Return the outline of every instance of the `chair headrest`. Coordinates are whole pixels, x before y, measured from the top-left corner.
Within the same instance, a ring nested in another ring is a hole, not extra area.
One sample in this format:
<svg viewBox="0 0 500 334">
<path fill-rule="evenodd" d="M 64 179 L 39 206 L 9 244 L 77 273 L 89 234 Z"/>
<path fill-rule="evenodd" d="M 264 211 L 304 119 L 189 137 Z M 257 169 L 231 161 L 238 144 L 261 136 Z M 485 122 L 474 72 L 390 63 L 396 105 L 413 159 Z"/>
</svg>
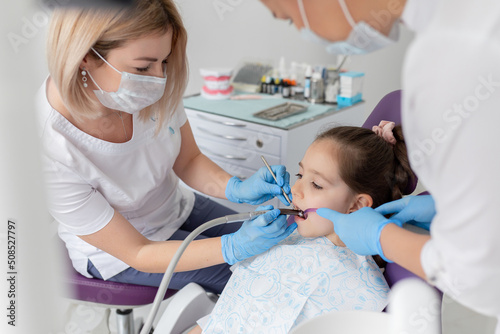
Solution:
<svg viewBox="0 0 500 334">
<path fill-rule="evenodd" d="M 363 128 L 372 129 L 372 127 L 379 124 L 383 120 L 392 121 L 397 125 L 401 125 L 401 98 L 402 90 L 396 90 L 385 95 L 375 107 L 366 120 L 362 126 Z M 406 188 L 403 192 L 404 196 L 410 194 L 414 191 L 416 187 L 419 179 L 415 176 L 411 181 L 410 179 Z"/>
</svg>

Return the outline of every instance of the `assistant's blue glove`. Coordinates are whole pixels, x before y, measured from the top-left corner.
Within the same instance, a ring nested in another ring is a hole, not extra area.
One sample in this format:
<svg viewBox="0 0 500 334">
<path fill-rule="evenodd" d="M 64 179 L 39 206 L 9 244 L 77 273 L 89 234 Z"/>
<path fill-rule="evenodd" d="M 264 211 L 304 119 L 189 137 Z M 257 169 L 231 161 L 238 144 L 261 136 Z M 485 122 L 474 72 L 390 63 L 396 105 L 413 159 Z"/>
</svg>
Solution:
<svg viewBox="0 0 500 334">
<path fill-rule="evenodd" d="M 236 177 L 232 177 L 228 182 L 225 192 L 227 199 L 236 203 L 248 203 L 253 205 L 257 205 L 265 202 L 277 196 L 284 205 L 290 205 L 283 195 L 280 187 L 282 187 L 290 198 L 291 200 L 291 189 L 289 183 L 290 175 L 286 170 L 285 166 L 280 165 L 270 166 L 277 178 L 278 184 L 275 181 L 268 169 L 265 167 L 260 168 L 256 173 L 246 180 L 242 181 Z"/>
<path fill-rule="evenodd" d="M 348 248 L 357 254 L 362 255 L 379 255 L 387 262 L 392 262 L 384 256 L 380 242 L 380 237 L 382 230 L 387 224 L 392 223 L 401 224 L 397 221 L 394 221 L 386 218 L 369 207 L 365 207 L 350 214 L 343 214 L 333 210 L 325 208 L 318 209 L 316 213 L 322 217 L 328 219 L 333 222 L 335 232 Z"/>
<path fill-rule="evenodd" d="M 407 223 L 429 230 L 431 222 L 435 215 L 436 214 L 435 203 L 431 195 L 421 195 L 417 196 L 410 196 L 394 201 L 386 203 L 376 208 L 375 211 L 379 212 L 380 214 L 385 215 L 392 213 L 397 213 L 390 218 L 393 219 L 398 220 L 403 223 Z"/>
<path fill-rule="evenodd" d="M 237 262 L 259 254 L 267 250 L 289 236 L 296 228 L 298 224 L 295 223 L 287 227 L 286 216 L 280 214 L 279 208 L 274 210 L 272 206 L 257 207 L 257 211 L 261 210 L 272 210 L 268 212 L 253 219 L 245 221 L 239 230 L 231 234 L 223 235 L 221 239 L 222 245 L 222 252 L 225 262 L 231 265 Z"/>
</svg>

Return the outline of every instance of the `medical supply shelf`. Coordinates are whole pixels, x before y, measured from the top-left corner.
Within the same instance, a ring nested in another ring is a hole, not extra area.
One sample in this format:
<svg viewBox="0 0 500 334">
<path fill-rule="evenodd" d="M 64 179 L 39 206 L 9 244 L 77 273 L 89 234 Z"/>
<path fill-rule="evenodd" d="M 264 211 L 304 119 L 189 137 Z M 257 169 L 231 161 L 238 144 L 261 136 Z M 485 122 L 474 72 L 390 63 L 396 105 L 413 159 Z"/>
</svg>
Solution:
<svg viewBox="0 0 500 334">
<path fill-rule="evenodd" d="M 292 176 L 291 185 L 295 182 L 294 176 L 298 171 L 298 164 L 310 144 L 321 130 L 336 124 L 361 126 L 366 118 L 363 101 L 352 106 L 339 108 L 335 105 L 310 104 L 303 102 L 308 108 L 306 112 L 276 121 L 271 121 L 254 117 L 254 113 L 291 100 L 275 98 L 266 98 L 255 100 L 208 100 L 198 95 L 184 98 L 184 104 L 191 127 L 197 143 L 203 153 L 217 163 L 229 173 L 243 179 L 252 175 L 260 168 L 264 166 L 260 156 L 263 155 L 271 165 L 281 164 L 286 166 Z M 256 209 L 256 207 L 230 203 L 226 201 L 218 201 L 240 212 Z M 276 206 L 284 207 L 276 199 L 269 203 Z"/>
</svg>

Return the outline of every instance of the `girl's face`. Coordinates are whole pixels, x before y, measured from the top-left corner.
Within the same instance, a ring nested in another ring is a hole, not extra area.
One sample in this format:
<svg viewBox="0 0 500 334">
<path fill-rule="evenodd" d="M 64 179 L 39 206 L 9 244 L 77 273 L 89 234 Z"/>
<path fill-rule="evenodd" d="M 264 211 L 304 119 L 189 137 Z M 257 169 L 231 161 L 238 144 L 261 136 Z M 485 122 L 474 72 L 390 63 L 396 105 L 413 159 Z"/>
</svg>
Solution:
<svg viewBox="0 0 500 334">
<path fill-rule="evenodd" d="M 293 204 L 301 210 L 305 210 L 309 208 L 320 208 L 325 207 L 343 213 L 349 213 L 358 209 L 358 195 L 354 193 L 340 177 L 337 156 L 337 144 L 330 140 L 325 139 L 318 140 L 309 146 L 301 162 L 299 162 L 299 171 L 297 175 L 297 180 L 291 189 L 293 200 Z M 335 244 L 341 246 L 345 246 L 335 234 L 332 222 L 314 213 L 309 213 L 307 220 L 296 216 L 297 229 L 300 234 L 305 237 L 313 237 L 326 236 Z"/>
</svg>

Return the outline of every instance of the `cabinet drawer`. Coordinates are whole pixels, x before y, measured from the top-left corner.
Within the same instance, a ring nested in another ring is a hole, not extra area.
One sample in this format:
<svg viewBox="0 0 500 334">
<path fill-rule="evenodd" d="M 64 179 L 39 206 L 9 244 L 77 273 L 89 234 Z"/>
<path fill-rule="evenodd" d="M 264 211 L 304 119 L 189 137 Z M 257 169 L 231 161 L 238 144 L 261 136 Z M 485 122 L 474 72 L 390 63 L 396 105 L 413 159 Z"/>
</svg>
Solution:
<svg viewBox="0 0 500 334">
<path fill-rule="evenodd" d="M 253 151 L 279 156 L 281 148 L 281 138 L 266 131 L 262 131 L 235 126 L 227 125 L 197 118 L 190 118 L 189 120 L 194 135 L 197 137 L 204 137 L 224 144 L 241 146 Z"/>
<path fill-rule="evenodd" d="M 255 171 L 264 166 L 260 156 L 263 154 L 270 165 L 276 165 L 280 163 L 280 161 L 278 157 L 249 150 L 244 148 L 244 145 L 236 146 L 238 145 L 229 145 L 201 138 L 197 138 L 197 142 L 200 149 L 204 154 L 211 158 L 230 164 L 243 167 L 249 169 L 255 170 Z"/>
<path fill-rule="evenodd" d="M 257 170 L 250 169 L 245 167 L 232 164 L 230 164 L 226 162 L 215 157 L 210 157 L 212 160 L 227 172 L 232 175 L 237 177 L 241 180 L 244 180 L 248 178 L 253 175 L 256 171 Z"/>
</svg>

